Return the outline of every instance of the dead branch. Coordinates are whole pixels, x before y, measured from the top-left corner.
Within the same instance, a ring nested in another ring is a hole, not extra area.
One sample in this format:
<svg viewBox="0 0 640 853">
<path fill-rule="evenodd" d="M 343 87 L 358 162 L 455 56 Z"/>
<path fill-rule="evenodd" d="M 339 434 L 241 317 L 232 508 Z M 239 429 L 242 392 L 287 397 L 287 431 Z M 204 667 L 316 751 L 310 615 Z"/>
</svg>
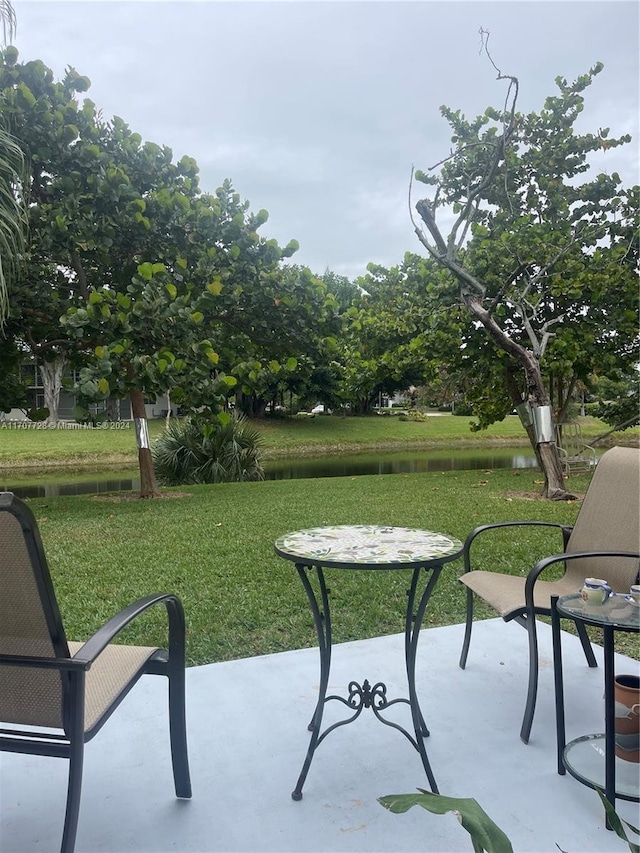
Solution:
<svg viewBox="0 0 640 853">
<path fill-rule="evenodd" d="M 409 183 L 408 190 L 408 204 L 410 220 L 415 230 L 417 230 L 417 226 L 413 216 L 412 203 L 412 191 L 415 168 L 413 164 L 412 164 Z"/>
<path fill-rule="evenodd" d="M 441 233 L 435 221 L 434 212 L 432 204 L 428 199 L 421 199 L 416 204 L 416 210 L 425 224 L 442 258 L 449 257 L 447 246 Z"/>
<path fill-rule="evenodd" d="M 507 79 L 509 82 L 503 111 L 502 134 L 493 145 L 493 153 L 475 187 L 469 182 L 466 199 L 446 241 L 436 224 L 435 217 L 437 198 L 433 203 L 426 199 L 417 203 L 416 208 L 427 228 L 441 257 L 446 256 L 451 263 L 463 245 L 478 209 L 483 194 L 493 181 L 505 154 L 506 148 L 515 128 L 515 114 L 519 88 L 518 79 L 511 75 L 504 75 L 496 65 L 488 50 L 488 41 L 489 33 L 481 28 L 482 49 L 484 49 L 492 65 L 498 73 L 498 79 Z M 432 170 L 458 156 L 466 150 L 475 147 L 486 147 L 489 143 L 478 141 L 461 147 L 429 169 Z M 422 243 L 426 245 L 422 231 L 418 229 L 412 217 L 412 224 Z M 434 254 L 433 248 L 430 244 L 427 248 Z"/>
</svg>

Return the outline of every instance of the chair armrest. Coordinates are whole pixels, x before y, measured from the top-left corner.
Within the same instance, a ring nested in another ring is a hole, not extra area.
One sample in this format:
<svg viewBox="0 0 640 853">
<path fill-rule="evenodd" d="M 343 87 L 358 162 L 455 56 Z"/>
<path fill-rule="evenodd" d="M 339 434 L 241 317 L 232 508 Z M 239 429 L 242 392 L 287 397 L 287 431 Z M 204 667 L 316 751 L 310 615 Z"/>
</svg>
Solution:
<svg viewBox="0 0 640 853">
<path fill-rule="evenodd" d="M 71 660 L 84 665 L 87 670 L 100 654 L 107 646 L 126 626 L 143 613 L 158 604 L 164 603 L 167 609 L 169 624 L 169 655 L 176 653 L 180 654 L 184 647 L 185 620 L 183 607 L 179 598 L 175 594 L 163 593 L 144 597 L 129 605 L 104 624 L 78 651 Z"/>
<path fill-rule="evenodd" d="M 623 557 L 634 558 L 640 560 L 640 552 L 616 551 L 601 551 L 575 552 L 558 554 L 545 558 L 537 563 L 528 574 L 525 583 L 525 601 L 528 607 L 533 607 L 533 596 L 534 586 L 539 577 L 549 566 L 558 562 L 567 562 L 575 559 L 595 557 Z"/>
<path fill-rule="evenodd" d="M 565 547 L 571 533 L 572 527 L 553 522 L 537 521 L 506 521 L 482 525 L 477 527 L 469 533 L 465 541 L 463 550 L 464 564 L 464 573 L 468 572 L 472 570 L 470 562 L 470 549 L 477 536 L 485 532 L 501 528 L 521 526 L 526 526 L 549 527 L 556 528 L 562 531 L 563 539 L 563 546 Z"/>
<path fill-rule="evenodd" d="M 42 669 L 69 670 L 85 670 L 89 668 L 88 664 L 84 661 L 71 658 L 64 658 L 33 656 L 11 655 L 0 655 L 0 665 L 5 666 L 15 666 Z"/>
<path fill-rule="evenodd" d="M 164 603 L 167 608 L 169 623 L 169 656 L 176 654 L 180 657 L 184 652 L 184 643 L 185 625 L 183 608 L 180 599 L 172 594 L 156 594 L 142 598 L 123 609 L 100 628 L 78 651 L 73 657 L 68 658 L 14 655 L 0 655 L 0 665 L 71 671 L 88 670 L 103 650 L 127 625 L 144 612 L 157 604 Z"/>
</svg>

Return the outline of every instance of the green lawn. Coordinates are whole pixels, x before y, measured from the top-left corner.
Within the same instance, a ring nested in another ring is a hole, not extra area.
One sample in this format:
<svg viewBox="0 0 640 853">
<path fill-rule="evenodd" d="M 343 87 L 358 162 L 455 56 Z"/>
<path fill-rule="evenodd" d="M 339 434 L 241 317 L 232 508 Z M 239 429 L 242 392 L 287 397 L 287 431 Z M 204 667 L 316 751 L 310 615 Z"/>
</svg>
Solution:
<svg viewBox="0 0 640 853">
<path fill-rule="evenodd" d="M 164 499 L 147 501 L 118 497 L 70 497 L 34 499 L 30 502 L 40 523 L 69 637 L 85 639 L 116 611 L 135 598 L 154 591 L 176 591 L 184 601 L 188 620 L 188 652 L 190 663 L 210 662 L 302 647 L 316 643 L 310 611 L 295 569 L 273 553 L 273 541 L 287 531 L 325 524 L 365 523 L 419 527 L 447 532 L 463 539 L 476 524 L 505 519 L 540 519 L 572 524 L 579 504 L 535 500 L 540 488 L 539 473 L 527 469 L 519 471 L 476 472 L 472 471 L 309 479 L 193 487 L 167 492 Z M 360 418 L 319 417 L 305 420 L 256 422 L 272 455 L 380 448 L 481 446 L 491 442 L 510 444 L 524 436 L 517 418 L 511 416 L 485 433 L 469 433 L 467 418 L 443 416 L 418 424 L 382 417 Z M 32 470 L 52 466 L 99 470 L 110 464 L 129 467 L 136 462 L 134 430 L 17 430 L 0 428 L 0 470 Z M 331 582 L 337 642 L 400 631 L 406 601 L 407 573 L 342 573 Z M 484 545 L 483 566 L 508 571 L 526 570 L 539 558 L 560 550 L 560 539 L 547 530 L 526 530 L 508 552 L 499 536 Z M 445 567 L 429 608 L 426 625 L 462 623 L 466 596 L 457 580 L 460 564 Z M 161 623 L 151 618 L 131 633 L 130 642 L 164 643 Z M 584 419 L 583 434 L 592 437 L 607 430 L 601 421 Z M 588 475 L 572 475 L 570 488 L 578 494 L 586 489 Z M 615 436 L 618 443 L 638 443 L 638 429 Z M 162 429 L 162 422 L 151 422 L 152 437 Z M 492 611 L 478 607 L 478 616 L 494 616 Z M 637 655 L 635 643 L 628 643 L 628 652 Z"/>
<path fill-rule="evenodd" d="M 500 519 L 536 518 L 571 524 L 579 504 L 533 500 L 530 495 L 540 489 L 535 471 L 468 472 L 391 475 L 217 485 L 183 488 L 176 497 L 150 501 L 81 497 L 30 500 L 41 528 L 68 633 L 79 640 L 88 637 L 103 621 L 131 600 L 154 591 L 175 591 L 183 598 L 188 620 L 188 655 L 191 663 L 202 663 L 316 645 L 310 611 L 294 566 L 274 555 L 273 541 L 287 531 L 324 524 L 361 523 L 424 527 L 463 537 L 477 524 Z M 401 631 L 409 575 L 399 572 L 329 572 L 337 642 Z M 483 556 L 486 566 L 508 571 L 529 568 L 537 558 L 560 550 L 559 535 L 543 528 L 520 534 L 507 556 L 502 537 L 486 543 Z M 425 625 L 457 624 L 464 620 L 465 594 L 457 579 L 462 567 L 458 562 L 444 569 L 430 606 Z M 130 642 L 163 643 L 158 623 L 150 620 L 131 633 Z M 572 488 L 585 490 L 587 475 L 572 477 Z M 479 607 L 478 615 L 493 616 L 493 612 Z"/>
<path fill-rule="evenodd" d="M 526 436 L 517 417 L 511 416 L 482 432 L 471 432 L 469 428 L 470 418 L 446 415 L 430 417 L 427 422 L 400 422 L 397 417 L 337 417 L 319 416 L 314 418 L 259 420 L 252 424 L 265 436 L 264 458 L 286 455 L 296 456 L 326 452 L 347 452 L 386 448 L 391 449 L 481 446 L 491 444 L 528 444 Z M 16 429 L 0 424 L 0 469 L 35 468 L 53 467 L 103 469 L 109 466 L 129 467 L 137 462 L 135 433 L 130 423 L 123 423 L 114 428 L 99 428 L 91 430 L 43 429 Z M 607 431 L 607 425 L 595 418 L 585 418 L 581 420 L 583 436 L 592 438 Z M 639 428 L 614 435 L 613 443 L 638 443 Z M 162 431 L 165 421 L 150 421 L 150 434 L 152 439 Z"/>
</svg>

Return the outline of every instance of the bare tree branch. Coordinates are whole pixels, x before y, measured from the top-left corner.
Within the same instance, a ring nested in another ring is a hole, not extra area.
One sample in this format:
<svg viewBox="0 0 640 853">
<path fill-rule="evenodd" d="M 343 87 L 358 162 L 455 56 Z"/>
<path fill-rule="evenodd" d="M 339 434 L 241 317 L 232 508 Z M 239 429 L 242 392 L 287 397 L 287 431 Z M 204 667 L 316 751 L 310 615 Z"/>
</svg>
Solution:
<svg viewBox="0 0 640 853">
<path fill-rule="evenodd" d="M 409 213 L 410 219 L 415 231 L 417 230 L 417 226 L 413 216 L 412 203 L 412 191 L 414 176 L 415 168 L 413 164 L 412 164 L 409 183 L 408 190 L 408 203 Z"/>
<path fill-rule="evenodd" d="M 510 81 L 505 98 L 503 109 L 503 116 L 509 111 L 509 99 L 512 89 L 515 89 L 510 111 L 509 124 L 512 126 L 515 114 L 515 108 L 518 96 L 519 88 L 519 81 L 515 76 L 503 74 L 494 61 L 488 47 L 488 43 L 490 36 L 490 31 L 485 30 L 481 27 L 479 31 L 481 38 L 481 48 L 480 53 L 484 50 L 490 62 L 498 74 L 497 80 L 506 79 Z M 504 183 L 505 196 L 511 212 L 513 215 L 513 208 L 508 190 L 508 170 L 505 165 L 504 177 L 503 175 Z M 503 117 L 503 139 L 507 137 L 507 124 Z"/>
<path fill-rule="evenodd" d="M 416 209 L 427 228 L 439 252 L 442 257 L 448 257 L 447 245 L 435 221 L 432 203 L 427 199 L 421 199 L 416 204 Z"/>
</svg>

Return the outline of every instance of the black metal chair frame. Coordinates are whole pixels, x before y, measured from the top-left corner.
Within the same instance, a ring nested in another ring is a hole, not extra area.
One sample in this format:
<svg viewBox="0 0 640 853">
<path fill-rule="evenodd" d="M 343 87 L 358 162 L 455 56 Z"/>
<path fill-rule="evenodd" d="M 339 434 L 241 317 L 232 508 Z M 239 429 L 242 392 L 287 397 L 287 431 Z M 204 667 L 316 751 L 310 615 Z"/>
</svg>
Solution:
<svg viewBox="0 0 640 853">
<path fill-rule="evenodd" d="M 69 762 L 67 799 L 61 853 L 72 853 L 75 846 L 81 794 L 84 745 L 91 740 L 143 674 L 165 675 L 168 679 L 170 743 L 176 797 L 189 799 L 192 795 L 187 748 L 185 702 L 185 622 L 183 606 L 175 595 L 165 593 L 146 596 L 126 607 L 98 630 L 74 656 L 70 654 L 38 527 L 31 510 L 11 493 L 0 493 L 0 512 L 11 512 L 21 524 L 56 657 L 43 657 L 0 654 L 0 666 L 58 670 L 62 680 L 64 734 L 18 729 L 0 729 L 0 751 L 67 758 Z M 168 651 L 159 649 L 124 687 L 94 728 L 87 732 L 84 727 L 85 675 L 101 653 L 126 626 L 143 613 L 158 604 L 165 604 L 168 617 Z"/>
</svg>

